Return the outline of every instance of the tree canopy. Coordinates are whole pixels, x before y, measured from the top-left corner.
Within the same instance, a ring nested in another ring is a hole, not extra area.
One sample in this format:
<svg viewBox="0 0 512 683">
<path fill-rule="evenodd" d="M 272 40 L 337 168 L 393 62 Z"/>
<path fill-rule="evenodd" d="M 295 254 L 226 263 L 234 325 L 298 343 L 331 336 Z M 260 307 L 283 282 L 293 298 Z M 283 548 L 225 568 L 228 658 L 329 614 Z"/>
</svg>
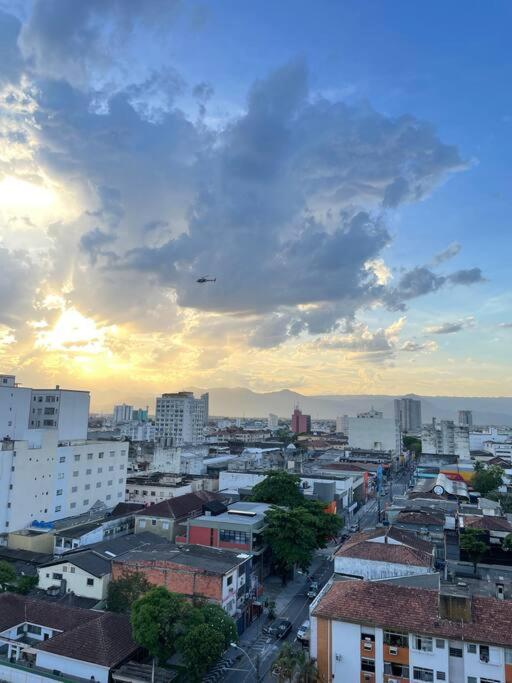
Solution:
<svg viewBox="0 0 512 683">
<path fill-rule="evenodd" d="M 485 469 L 481 463 L 477 463 L 476 462 L 472 479 L 472 484 L 473 488 L 484 496 L 491 492 L 495 491 L 502 483 L 503 471 L 499 466 L 495 465 L 486 468 Z"/>
<path fill-rule="evenodd" d="M 182 633 L 183 627 L 182 623 L 186 613 L 188 605 L 183 596 L 170 592 L 163 586 L 151 588 L 151 589 L 133 604 L 131 612 L 131 620 L 134 640 L 149 651 L 152 655 L 161 661 L 166 661 L 175 651 L 176 638 Z"/>
<path fill-rule="evenodd" d="M 124 572 L 121 578 L 110 582 L 108 586 L 107 599 L 107 609 L 114 612 L 129 613 L 135 601 L 150 590 L 151 586 L 143 574 L 139 572 L 129 573 L 131 572 Z"/>
<path fill-rule="evenodd" d="M 471 558 L 474 566 L 474 570 L 476 574 L 476 566 L 486 552 L 488 548 L 487 544 L 484 539 L 484 533 L 478 529 L 464 529 L 460 535 L 460 549 L 466 552 Z"/>
<path fill-rule="evenodd" d="M 304 499 L 303 495 L 300 489 L 300 476 L 281 470 L 276 470 L 268 473 L 263 481 L 255 485 L 252 490 L 251 500 L 260 502 L 293 508 L 303 503 Z"/>
<path fill-rule="evenodd" d="M 403 443 L 404 449 L 411 451 L 415 453 L 415 455 L 421 454 L 422 450 L 421 439 L 415 436 L 403 435 Z"/>
<path fill-rule="evenodd" d="M 16 582 L 16 573 L 14 567 L 8 562 L 0 559 L 0 591 L 6 591 L 8 586 Z"/>
</svg>

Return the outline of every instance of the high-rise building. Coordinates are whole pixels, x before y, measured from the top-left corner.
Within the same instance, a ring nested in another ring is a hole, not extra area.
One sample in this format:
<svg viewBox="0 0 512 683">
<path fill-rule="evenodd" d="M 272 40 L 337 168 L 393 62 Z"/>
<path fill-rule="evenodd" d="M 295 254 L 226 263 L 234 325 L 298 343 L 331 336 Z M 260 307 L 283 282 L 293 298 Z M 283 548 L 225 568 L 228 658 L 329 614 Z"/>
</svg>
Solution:
<svg viewBox="0 0 512 683">
<path fill-rule="evenodd" d="M 177 393 L 166 393 L 156 399 L 155 435 L 157 439 L 168 439 L 171 446 L 180 446 L 186 444 L 198 444 L 204 442 L 205 438 L 204 432 L 208 422 L 208 413 L 209 397 L 207 393 L 196 399 L 192 392 L 179 392 Z"/>
<path fill-rule="evenodd" d="M 128 422 L 132 420 L 133 406 L 129 405 L 123 403 L 123 404 L 114 406 L 113 415 L 113 424 L 120 424 Z"/>
<path fill-rule="evenodd" d="M 84 513 L 97 506 L 109 508 L 124 500 L 128 452 L 127 444 L 119 441 L 87 441 L 89 392 L 55 389 L 43 390 L 17 387 L 14 377 L 0 375 L 0 426 L 2 430 L 0 448 L 0 534 L 28 527 L 35 521 L 49 522 Z"/>
<path fill-rule="evenodd" d="M 469 444 L 469 427 L 464 427 L 456 426 L 452 420 L 445 420 L 437 421 L 434 417 L 432 424 L 423 426 L 421 434 L 422 448 L 422 452 L 426 454 L 449 455 L 454 455 L 460 458 L 468 458 L 470 453 Z"/>
<path fill-rule="evenodd" d="M 277 415 L 270 413 L 268 416 L 268 428 L 272 430 L 277 430 L 278 428 L 278 421 L 279 419 Z"/>
<path fill-rule="evenodd" d="M 133 409 L 132 414 L 131 420 L 133 421 L 142 422 L 147 422 L 149 418 L 148 415 L 148 407 L 144 408 L 136 409 Z"/>
<path fill-rule="evenodd" d="M 398 420 L 391 418 L 384 418 L 382 412 L 376 411 L 372 408 L 369 412 L 360 413 L 355 417 L 343 416 L 340 420 L 341 431 L 347 436 L 349 445 L 354 448 L 391 452 L 397 455 L 401 452 L 402 445 L 400 428 Z"/>
<path fill-rule="evenodd" d="M 422 425 L 421 408 L 421 400 L 408 397 L 405 397 L 400 399 L 395 399 L 394 404 L 395 418 L 399 423 L 402 433 L 413 434 L 420 434 Z"/>
<path fill-rule="evenodd" d="M 464 426 L 471 427 L 473 424 L 472 410 L 458 410 L 458 422 L 459 426 Z"/>
<path fill-rule="evenodd" d="M 311 431 L 311 416 L 302 413 L 300 409 L 296 407 L 292 415 L 291 420 L 291 431 L 295 433 L 295 434 L 308 433 Z"/>
<path fill-rule="evenodd" d="M 90 396 L 89 391 L 62 390 L 58 385 L 53 389 L 34 389 L 18 386 L 13 375 L 0 375 L 0 439 L 5 438 L 13 440 L 21 440 L 26 439 L 30 430 L 55 430 L 59 440 L 86 439 L 88 423 Z"/>
</svg>

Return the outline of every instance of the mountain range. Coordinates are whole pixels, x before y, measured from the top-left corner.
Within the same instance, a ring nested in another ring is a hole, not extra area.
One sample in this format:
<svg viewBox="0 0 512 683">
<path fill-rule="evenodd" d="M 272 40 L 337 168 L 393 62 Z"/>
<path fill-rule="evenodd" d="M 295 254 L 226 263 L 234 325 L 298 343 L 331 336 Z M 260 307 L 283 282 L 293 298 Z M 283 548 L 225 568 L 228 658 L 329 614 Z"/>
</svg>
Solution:
<svg viewBox="0 0 512 683">
<path fill-rule="evenodd" d="M 385 417 L 391 417 L 394 413 L 393 400 L 398 396 L 388 395 L 305 395 L 288 390 L 259 393 L 246 388 L 218 388 L 204 389 L 196 387 L 187 388 L 198 395 L 208 390 L 210 397 L 210 415 L 232 417 L 267 417 L 270 412 L 284 418 L 289 418 L 296 404 L 302 411 L 311 415 L 313 419 L 333 419 L 340 415 L 355 415 L 368 410 L 372 407 L 383 412 Z M 433 417 L 457 420 L 457 410 L 473 410 L 473 424 L 512 425 L 512 397 L 468 397 L 446 396 L 424 396 L 409 394 L 409 396 L 422 400 L 422 422 L 429 422 Z M 150 405 L 150 414 L 154 412 L 155 398 L 146 396 L 128 396 L 122 400 L 135 406 Z M 106 406 L 102 409 L 110 412 L 112 406 Z"/>
</svg>

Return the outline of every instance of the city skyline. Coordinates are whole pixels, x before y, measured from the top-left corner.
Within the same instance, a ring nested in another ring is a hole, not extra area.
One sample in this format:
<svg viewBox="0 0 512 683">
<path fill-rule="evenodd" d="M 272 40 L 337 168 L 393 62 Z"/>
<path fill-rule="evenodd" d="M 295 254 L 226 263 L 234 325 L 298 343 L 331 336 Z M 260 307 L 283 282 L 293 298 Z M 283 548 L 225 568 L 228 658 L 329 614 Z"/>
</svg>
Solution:
<svg viewBox="0 0 512 683">
<path fill-rule="evenodd" d="M 112 405 L 133 395 L 152 396 L 193 387 L 247 387 L 259 393 L 289 388 L 305 395 L 346 394 L 512 396 L 509 350 L 512 338 L 512 297 L 506 256 L 510 251 L 510 178 L 512 107 L 507 29 L 512 11 L 507 3 L 459 8 L 442 4 L 324 2 L 321 13 L 308 3 L 241 3 L 89 2 L 79 5 L 59 1 L 0 3 L 0 372 L 14 374 L 26 385 L 86 389 Z M 460 46 L 457 36 L 473 36 Z M 217 281 L 197 283 L 205 275 Z"/>
</svg>

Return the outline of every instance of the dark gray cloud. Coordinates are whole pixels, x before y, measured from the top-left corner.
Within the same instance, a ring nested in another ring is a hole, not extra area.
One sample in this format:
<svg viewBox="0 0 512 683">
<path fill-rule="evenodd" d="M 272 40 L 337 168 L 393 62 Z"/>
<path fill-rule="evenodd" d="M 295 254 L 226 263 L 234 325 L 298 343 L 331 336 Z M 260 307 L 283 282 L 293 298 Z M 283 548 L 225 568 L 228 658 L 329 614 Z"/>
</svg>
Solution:
<svg viewBox="0 0 512 683">
<path fill-rule="evenodd" d="M 462 247 L 460 243 L 456 242 L 452 242 L 447 248 L 440 252 L 435 255 L 432 261 L 432 265 L 436 266 L 442 263 L 455 257 L 460 251 Z"/>
<path fill-rule="evenodd" d="M 470 328 L 475 326 L 475 321 L 473 317 L 469 317 L 453 321 L 448 321 L 441 324 L 427 327 L 426 332 L 439 335 L 456 333 L 465 329 Z"/>
<path fill-rule="evenodd" d="M 477 267 L 473 267 L 475 268 L 459 270 L 447 276 L 448 281 L 453 284 L 458 285 L 469 285 L 484 282 L 485 278 L 483 277 L 481 269 Z"/>
<path fill-rule="evenodd" d="M 23 250 L 10 250 L 0 246 L 0 324 L 6 325 L 17 328 L 25 322 L 32 312 L 32 304 L 35 291 L 41 274 L 40 270 L 27 251 Z"/>
</svg>

